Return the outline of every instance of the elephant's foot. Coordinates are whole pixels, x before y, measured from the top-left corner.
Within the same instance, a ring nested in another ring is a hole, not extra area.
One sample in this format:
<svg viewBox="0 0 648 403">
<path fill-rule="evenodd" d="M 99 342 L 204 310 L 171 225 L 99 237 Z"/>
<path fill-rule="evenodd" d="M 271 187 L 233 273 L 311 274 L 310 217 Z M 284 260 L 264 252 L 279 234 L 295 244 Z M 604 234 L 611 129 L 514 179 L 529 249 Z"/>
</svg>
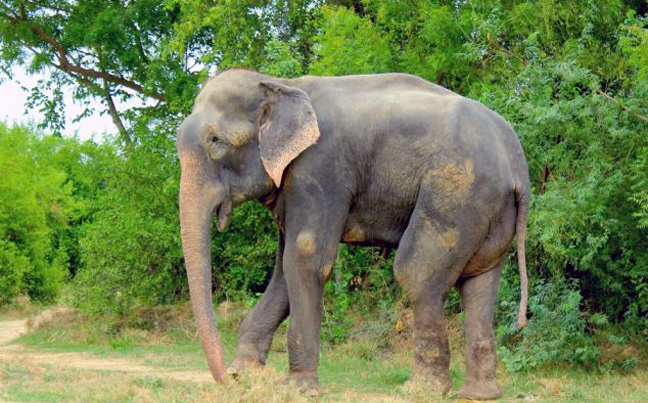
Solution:
<svg viewBox="0 0 648 403">
<path fill-rule="evenodd" d="M 458 394 L 458 398 L 462 399 L 479 400 L 493 400 L 499 398 L 502 394 L 500 389 L 494 380 L 489 381 L 472 381 L 474 382 L 467 381 L 464 386 Z"/>
<path fill-rule="evenodd" d="M 434 394 L 432 395 L 445 396 L 450 390 L 451 384 L 449 379 L 435 377 L 415 375 L 406 382 L 403 386 L 403 390 L 409 394 L 420 395 Z"/>
<path fill-rule="evenodd" d="M 265 363 L 258 359 L 259 355 L 255 347 L 250 345 L 239 345 L 234 359 L 227 368 L 227 374 L 233 378 L 237 378 L 246 368 L 253 367 L 263 367 Z"/>
<path fill-rule="evenodd" d="M 448 393 L 451 387 L 449 368 L 445 364 L 439 365 L 431 365 L 427 362 L 421 362 L 422 360 L 415 359 L 415 362 L 413 370 L 413 375 L 408 382 L 413 385 L 420 384 L 428 391 L 444 396 Z"/>
<path fill-rule="evenodd" d="M 315 397 L 319 395 L 320 391 L 320 386 L 318 378 L 316 375 L 308 374 L 291 373 L 284 379 L 284 384 L 288 384 L 293 385 L 304 395 L 308 397 Z"/>
<path fill-rule="evenodd" d="M 236 359 L 229 364 L 226 370 L 227 375 L 235 379 L 247 368 L 252 367 L 257 367 L 259 368 L 265 366 L 257 360 L 242 360 Z"/>
</svg>

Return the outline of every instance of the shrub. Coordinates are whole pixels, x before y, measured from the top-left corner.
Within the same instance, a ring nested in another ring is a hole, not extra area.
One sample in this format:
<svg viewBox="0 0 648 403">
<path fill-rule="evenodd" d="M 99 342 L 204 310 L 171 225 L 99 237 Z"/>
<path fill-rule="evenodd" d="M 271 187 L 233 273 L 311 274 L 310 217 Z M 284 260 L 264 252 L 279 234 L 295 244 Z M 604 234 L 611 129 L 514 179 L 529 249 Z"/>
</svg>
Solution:
<svg viewBox="0 0 648 403">
<path fill-rule="evenodd" d="M 48 137 L 35 133 L 24 127 L 10 127 L 0 124 L 0 188 L 0 274 L 0 304 L 7 304 L 20 293 L 25 293 L 34 299 L 45 302 L 50 302 L 57 296 L 67 273 L 67 251 L 59 245 L 60 235 L 68 226 L 68 215 L 74 204 L 71 194 L 71 188 L 66 181 L 66 173 L 55 164 L 51 164 L 50 155 L 54 154 L 63 143 L 61 139 L 51 141 Z"/>
<path fill-rule="evenodd" d="M 562 282 L 546 283 L 539 281 L 533 289 L 532 295 L 529 301 L 529 307 L 533 314 L 527 326 L 519 334 L 515 328 L 515 321 L 511 320 L 512 315 L 508 315 L 508 319 L 497 328 L 497 335 L 503 345 L 499 350 L 500 356 L 509 371 L 529 370 L 550 362 L 564 362 L 570 364 L 591 366 L 595 365 L 599 352 L 590 335 L 586 330 L 587 324 L 584 314 L 581 310 L 582 297 L 574 284 L 569 284 Z M 515 312 L 513 304 L 504 304 L 508 311 Z"/>
<path fill-rule="evenodd" d="M 11 303 L 20 293 L 24 287 L 23 279 L 25 270 L 30 266 L 30 260 L 19 251 L 15 243 L 0 238 L 0 306 Z"/>
<path fill-rule="evenodd" d="M 96 210 L 92 220 L 83 224 L 80 239 L 82 265 L 74 280 L 74 303 L 86 314 L 107 313 L 121 315 L 139 305 L 169 304 L 185 297 L 186 289 L 179 235 L 179 220 L 177 211 L 178 169 L 173 163 L 174 143 L 161 141 L 147 146 L 133 145 L 126 154 L 114 159 L 107 169 L 104 184 L 95 202 Z"/>
</svg>

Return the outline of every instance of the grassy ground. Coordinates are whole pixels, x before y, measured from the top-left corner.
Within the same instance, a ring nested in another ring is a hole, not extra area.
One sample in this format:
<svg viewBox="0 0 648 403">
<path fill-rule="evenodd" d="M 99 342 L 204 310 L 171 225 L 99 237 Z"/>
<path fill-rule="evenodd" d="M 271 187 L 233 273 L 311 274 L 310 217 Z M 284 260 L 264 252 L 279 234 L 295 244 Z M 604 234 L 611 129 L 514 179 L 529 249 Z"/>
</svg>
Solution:
<svg viewBox="0 0 648 403">
<path fill-rule="evenodd" d="M 171 321 L 163 326 L 165 331 L 122 330 L 112 332 L 99 324 L 83 322 L 76 314 L 70 313 L 56 317 L 8 346 L 0 347 L 0 402 L 355 402 L 411 402 L 454 401 L 463 377 L 463 366 L 459 342 L 453 337 L 452 392 L 442 399 L 429 394 L 423 385 L 416 384 L 406 389 L 403 385 L 410 375 L 410 352 L 405 342 L 397 343 L 391 351 L 379 353 L 374 340 L 358 341 L 333 348 L 323 348 L 319 372 L 324 392 L 317 398 L 306 398 L 281 382 L 286 370 L 287 356 L 282 334 L 277 335 L 267 368 L 260 370 L 251 370 L 229 386 L 219 386 L 212 382 L 207 374 L 207 367 L 192 326 L 184 321 Z M 509 374 L 501 367 L 497 376 L 505 397 L 499 401 L 570 402 L 648 402 L 648 373 L 640 370 L 625 374 L 601 374 L 557 367 L 525 374 Z M 221 322 L 227 353 L 232 354 L 235 343 L 235 320 Z M 115 364 L 102 368 L 102 361 Z"/>
</svg>

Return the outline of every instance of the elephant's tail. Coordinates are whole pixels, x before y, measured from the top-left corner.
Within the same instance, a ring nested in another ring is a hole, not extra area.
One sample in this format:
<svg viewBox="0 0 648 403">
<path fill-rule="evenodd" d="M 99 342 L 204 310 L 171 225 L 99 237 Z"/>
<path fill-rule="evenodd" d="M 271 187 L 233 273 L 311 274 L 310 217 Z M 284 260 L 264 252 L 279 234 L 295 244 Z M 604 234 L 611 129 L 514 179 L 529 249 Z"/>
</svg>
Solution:
<svg viewBox="0 0 648 403">
<path fill-rule="evenodd" d="M 526 326 L 527 322 L 528 286 L 528 282 L 525 251 L 525 238 L 527 223 L 527 217 L 529 209 L 529 202 L 530 194 L 528 186 L 520 186 L 519 184 L 515 186 L 515 192 L 517 208 L 516 233 L 517 239 L 517 252 L 519 269 L 521 297 L 520 301 L 518 317 L 518 328 L 520 329 Z"/>
</svg>

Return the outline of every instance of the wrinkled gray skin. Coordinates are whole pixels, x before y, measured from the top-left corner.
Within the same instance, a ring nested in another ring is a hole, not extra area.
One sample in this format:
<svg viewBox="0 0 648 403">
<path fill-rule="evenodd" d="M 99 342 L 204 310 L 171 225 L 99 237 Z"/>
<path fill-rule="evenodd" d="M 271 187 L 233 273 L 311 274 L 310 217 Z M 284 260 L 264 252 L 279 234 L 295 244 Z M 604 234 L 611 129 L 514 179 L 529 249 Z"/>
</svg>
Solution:
<svg viewBox="0 0 648 403">
<path fill-rule="evenodd" d="M 529 178 L 523 151 L 515 133 L 503 119 L 484 106 L 412 75 L 395 74 L 277 79 L 246 70 L 229 70 L 209 80 L 197 97 L 192 113 L 181 125 L 177 143 L 182 169 L 180 200 L 182 239 L 194 312 L 200 336 L 214 379 L 226 383 L 226 372 L 235 373 L 250 364 L 264 365 L 275 329 L 291 313 L 288 335 L 289 379 L 305 389 L 318 388 L 317 373 L 323 285 L 330 276 L 339 242 L 397 248 L 394 265 L 395 276 L 411 300 L 414 316 L 413 338 L 415 374 L 429 380 L 444 392 L 449 390 L 449 349 L 444 322 L 444 301 L 453 285 L 459 290 L 466 313 L 466 382 L 458 397 L 486 399 L 501 395 L 495 380 L 496 359 L 493 332 L 493 313 L 504 257 L 516 233 L 523 293 L 518 324 L 524 326 L 526 319 L 526 272 L 524 258 L 524 235 L 529 196 Z M 226 371 L 212 309 L 210 254 L 210 231 L 213 214 L 217 216 L 219 231 L 224 230 L 233 207 L 250 199 L 258 199 L 273 212 L 280 231 L 275 269 L 265 294 L 240 327 L 239 344 L 234 361 Z"/>
</svg>

